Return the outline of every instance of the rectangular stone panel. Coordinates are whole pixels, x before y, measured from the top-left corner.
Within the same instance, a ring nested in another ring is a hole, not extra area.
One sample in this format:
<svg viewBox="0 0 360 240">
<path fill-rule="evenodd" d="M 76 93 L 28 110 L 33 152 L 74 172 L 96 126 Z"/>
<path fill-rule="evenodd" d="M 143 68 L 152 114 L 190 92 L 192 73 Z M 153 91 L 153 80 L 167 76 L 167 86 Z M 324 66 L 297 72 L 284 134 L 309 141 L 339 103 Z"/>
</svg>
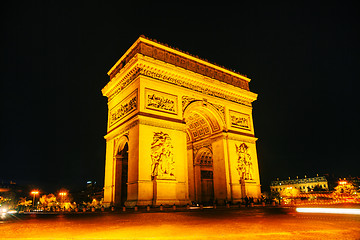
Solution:
<svg viewBox="0 0 360 240">
<path fill-rule="evenodd" d="M 231 126 L 237 128 L 248 130 L 250 131 L 251 129 L 251 120 L 249 115 L 231 110 L 229 110 L 229 111 Z"/>
<path fill-rule="evenodd" d="M 170 94 L 158 91 L 151 89 L 147 89 L 146 87 L 145 92 L 145 97 L 146 101 L 145 104 L 145 108 L 148 109 L 164 112 L 172 114 L 177 114 L 178 112 L 178 104 L 177 96 L 175 95 Z"/>
<path fill-rule="evenodd" d="M 137 89 L 133 92 L 109 111 L 109 127 L 113 126 L 116 123 L 128 115 L 136 110 L 137 110 L 137 101 L 138 103 Z"/>
</svg>

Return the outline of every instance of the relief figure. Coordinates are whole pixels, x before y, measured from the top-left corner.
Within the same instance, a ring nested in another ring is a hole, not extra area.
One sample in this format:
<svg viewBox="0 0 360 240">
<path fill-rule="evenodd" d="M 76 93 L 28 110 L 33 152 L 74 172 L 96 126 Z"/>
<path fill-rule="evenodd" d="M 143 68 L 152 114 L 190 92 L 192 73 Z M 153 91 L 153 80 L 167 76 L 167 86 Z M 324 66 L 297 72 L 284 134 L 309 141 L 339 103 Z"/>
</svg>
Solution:
<svg viewBox="0 0 360 240">
<path fill-rule="evenodd" d="M 161 132 L 155 132 L 154 134 L 153 141 L 151 145 L 151 160 L 152 158 L 151 174 L 153 180 L 155 176 L 159 179 L 174 179 L 174 163 L 173 148 L 170 137 L 168 134 Z"/>
<path fill-rule="evenodd" d="M 148 107 L 152 107 L 158 109 L 167 110 L 165 111 L 175 112 L 175 103 L 173 100 L 166 98 L 162 96 L 158 96 L 154 94 L 150 94 L 149 96 L 148 94 L 148 100 L 147 105 Z"/>
<path fill-rule="evenodd" d="M 237 164 L 237 168 L 236 168 L 240 176 L 240 179 L 249 180 L 253 179 L 253 165 L 250 154 L 248 153 L 248 149 L 249 147 L 244 143 L 242 143 L 242 144 L 238 146 L 235 144 L 238 157 Z"/>
</svg>

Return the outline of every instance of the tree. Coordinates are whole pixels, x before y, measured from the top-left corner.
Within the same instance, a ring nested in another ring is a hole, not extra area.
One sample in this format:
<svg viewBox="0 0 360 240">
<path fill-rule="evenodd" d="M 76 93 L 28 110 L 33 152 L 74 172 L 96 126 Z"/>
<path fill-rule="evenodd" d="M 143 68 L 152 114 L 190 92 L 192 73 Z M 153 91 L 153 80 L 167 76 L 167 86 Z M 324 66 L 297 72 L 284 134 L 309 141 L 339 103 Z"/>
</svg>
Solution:
<svg viewBox="0 0 360 240">
<path fill-rule="evenodd" d="M 335 187 L 335 191 L 334 193 L 338 195 L 351 195 L 356 194 L 357 189 L 353 183 L 345 181 L 340 181 L 338 185 L 338 186 Z"/>
<path fill-rule="evenodd" d="M 42 195 L 42 196 L 39 201 L 40 201 L 42 207 L 47 208 L 56 207 L 58 203 L 57 202 L 56 196 L 53 194 L 50 194 L 46 195 Z"/>
<path fill-rule="evenodd" d="M 280 196 L 284 198 L 292 198 L 296 197 L 299 193 L 299 189 L 292 187 L 288 187 L 280 191 Z"/>
</svg>

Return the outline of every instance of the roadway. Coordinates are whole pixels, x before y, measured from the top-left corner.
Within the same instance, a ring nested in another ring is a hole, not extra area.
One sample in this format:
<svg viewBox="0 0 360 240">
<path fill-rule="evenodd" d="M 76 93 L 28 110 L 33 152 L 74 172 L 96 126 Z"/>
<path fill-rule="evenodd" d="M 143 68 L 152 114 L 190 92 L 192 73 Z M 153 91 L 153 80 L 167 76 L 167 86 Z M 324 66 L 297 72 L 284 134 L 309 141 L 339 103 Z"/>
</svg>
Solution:
<svg viewBox="0 0 360 240">
<path fill-rule="evenodd" d="M 297 213 L 293 209 L 283 208 L 258 208 L 236 208 L 228 209 L 224 208 L 197 210 L 186 210 L 161 212 L 157 210 L 147 212 L 143 209 L 136 212 L 132 209 L 125 212 L 101 212 L 41 214 L 16 214 L 0 221 L 0 239 L 112 239 L 212 239 L 267 239 L 293 239 L 297 240 L 312 239 L 360 239 L 360 215 L 353 215 L 310 213 Z"/>
</svg>

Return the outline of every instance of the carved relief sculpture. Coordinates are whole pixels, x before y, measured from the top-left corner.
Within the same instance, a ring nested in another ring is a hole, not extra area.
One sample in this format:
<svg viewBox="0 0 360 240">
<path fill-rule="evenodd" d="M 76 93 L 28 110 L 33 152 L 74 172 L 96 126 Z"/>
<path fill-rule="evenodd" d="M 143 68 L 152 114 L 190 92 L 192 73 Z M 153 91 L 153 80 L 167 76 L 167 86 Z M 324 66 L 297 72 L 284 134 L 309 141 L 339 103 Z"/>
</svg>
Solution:
<svg viewBox="0 0 360 240">
<path fill-rule="evenodd" d="M 175 102 L 171 100 L 163 97 L 161 96 L 157 96 L 154 94 L 150 94 L 152 95 L 148 95 L 148 99 L 147 106 L 167 111 L 174 112 L 175 112 L 174 103 Z"/>
<path fill-rule="evenodd" d="M 250 116 L 246 114 L 241 113 L 230 110 L 230 116 L 231 126 L 234 127 L 249 130 L 251 130 L 250 123 Z"/>
<path fill-rule="evenodd" d="M 126 99 L 117 105 L 112 109 L 109 112 L 109 125 L 111 126 L 129 114 L 137 109 L 137 91 L 134 91 L 133 93 L 129 95 Z"/>
<path fill-rule="evenodd" d="M 244 143 L 242 143 L 242 144 L 238 146 L 235 144 L 238 157 L 237 164 L 237 168 L 236 168 L 240 176 L 240 179 L 246 180 L 250 180 L 253 179 L 253 167 L 251 157 L 249 153 L 248 154 L 248 149 L 249 147 Z"/>
<path fill-rule="evenodd" d="M 170 137 L 168 134 L 161 132 L 155 132 L 153 137 L 153 141 L 151 145 L 151 155 L 152 163 L 151 168 L 152 172 L 151 174 L 153 180 L 156 176 L 159 179 L 175 179 L 174 172 L 174 163 L 173 148 Z"/>
<path fill-rule="evenodd" d="M 169 94 L 164 93 L 157 91 L 149 89 L 146 89 L 146 108 L 176 114 L 177 112 L 177 96 Z"/>
<path fill-rule="evenodd" d="M 195 98 L 187 96 L 183 96 L 182 99 L 182 110 L 184 111 L 187 106 L 192 102 L 196 100 Z"/>
</svg>

